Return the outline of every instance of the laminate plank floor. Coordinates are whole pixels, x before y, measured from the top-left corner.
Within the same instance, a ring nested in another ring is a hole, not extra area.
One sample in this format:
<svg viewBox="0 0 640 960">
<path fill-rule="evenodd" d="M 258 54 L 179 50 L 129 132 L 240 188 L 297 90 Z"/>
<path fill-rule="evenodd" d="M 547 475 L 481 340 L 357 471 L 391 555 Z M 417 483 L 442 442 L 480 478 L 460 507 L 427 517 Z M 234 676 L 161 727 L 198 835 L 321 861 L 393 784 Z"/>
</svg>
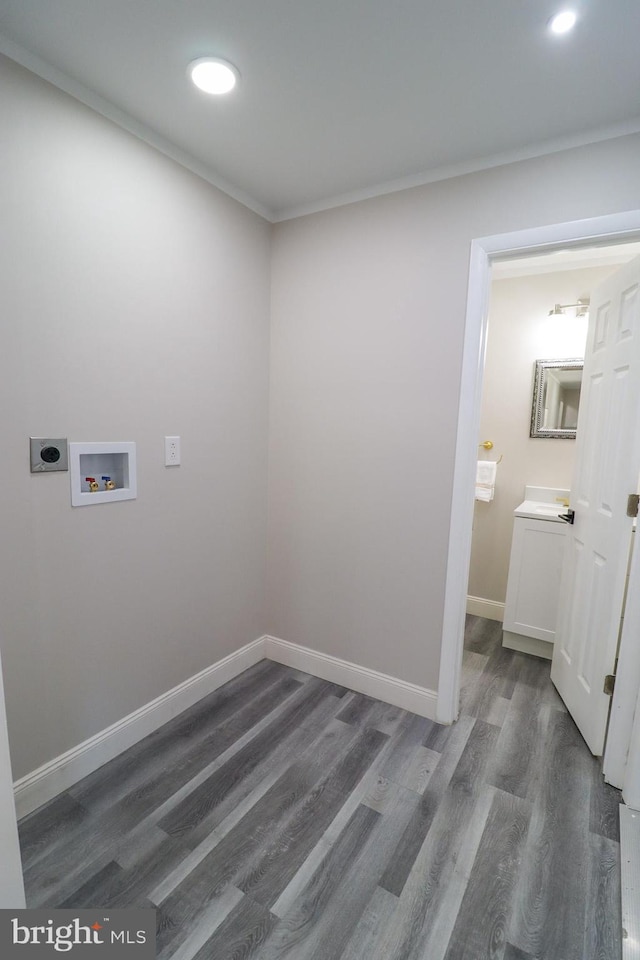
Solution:
<svg viewBox="0 0 640 960">
<path fill-rule="evenodd" d="M 619 792 L 608 786 L 549 680 L 549 662 L 502 648 L 500 623 L 468 616 L 459 720 L 449 728 L 267 660 L 248 670 L 19 823 L 27 901 L 30 907 L 156 907 L 158 960 L 621 960 Z"/>
</svg>

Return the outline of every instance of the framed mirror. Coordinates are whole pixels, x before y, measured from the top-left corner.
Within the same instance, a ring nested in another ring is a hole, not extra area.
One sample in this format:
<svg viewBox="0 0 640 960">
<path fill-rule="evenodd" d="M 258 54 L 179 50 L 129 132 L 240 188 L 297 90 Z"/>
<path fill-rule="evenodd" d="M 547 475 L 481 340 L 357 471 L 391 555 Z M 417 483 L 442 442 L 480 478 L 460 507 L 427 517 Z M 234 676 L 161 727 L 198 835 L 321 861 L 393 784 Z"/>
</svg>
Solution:
<svg viewBox="0 0 640 960">
<path fill-rule="evenodd" d="M 569 359 L 565 360 L 536 360 L 535 367 L 530 436 L 534 438 L 548 438 L 575 439 L 576 433 L 583 367 L 583 359 Z"/>
</svg>

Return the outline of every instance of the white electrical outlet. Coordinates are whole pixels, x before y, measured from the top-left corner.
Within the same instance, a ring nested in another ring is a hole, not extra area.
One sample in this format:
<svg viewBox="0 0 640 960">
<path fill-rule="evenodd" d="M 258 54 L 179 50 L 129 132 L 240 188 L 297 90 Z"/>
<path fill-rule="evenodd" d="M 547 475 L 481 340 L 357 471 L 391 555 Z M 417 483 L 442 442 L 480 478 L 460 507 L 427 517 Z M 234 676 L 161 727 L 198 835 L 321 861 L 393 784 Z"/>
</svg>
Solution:
<svg viewBox="0 0 640 960">
<path fill-rule="evenodd" d="M 169 437 L 165 437 L 165 466 L 175 466 L 180 465 L 181 460 L 180 441 L 180 436 L 171 436 Z"/>
</svg>

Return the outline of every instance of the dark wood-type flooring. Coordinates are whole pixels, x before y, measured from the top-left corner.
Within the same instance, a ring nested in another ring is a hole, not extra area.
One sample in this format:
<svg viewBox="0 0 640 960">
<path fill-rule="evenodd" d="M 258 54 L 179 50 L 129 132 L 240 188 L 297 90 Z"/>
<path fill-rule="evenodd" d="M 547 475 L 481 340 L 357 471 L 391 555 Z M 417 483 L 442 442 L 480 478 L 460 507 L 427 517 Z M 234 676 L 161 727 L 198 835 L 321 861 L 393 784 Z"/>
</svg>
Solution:
<svg viewBox="0 0 640 960">
<path fill-rule="evenodd" d="M 29 907 L 156 907 L 157 949 L 160 960 L 529 960 L 620 960 L 621 948 L 618 811 L 619 793 L 603 783 L 598 762 L 591 756 L 551 684 L 548 662 L 501 648 L 499 623 L 468 617 L 460 719 L 449 728 L 266 660 L 256 665 L 22 821 L 20 832 Z"/>
</svg>

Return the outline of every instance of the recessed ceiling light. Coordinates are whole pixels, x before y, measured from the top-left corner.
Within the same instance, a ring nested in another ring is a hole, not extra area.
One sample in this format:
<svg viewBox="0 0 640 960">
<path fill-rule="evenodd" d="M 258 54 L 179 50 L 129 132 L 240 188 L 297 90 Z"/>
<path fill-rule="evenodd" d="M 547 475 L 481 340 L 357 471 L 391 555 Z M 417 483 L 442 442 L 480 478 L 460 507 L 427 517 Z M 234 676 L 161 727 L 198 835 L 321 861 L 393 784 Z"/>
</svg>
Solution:
<svg viewBox="0 0 640 960">
<path fill-rule="evenodd" d="M 559 35 L 569 32 L 575 25 L 577 18 L 577 16 L 575 12 L 571 10 L 565 10 L 555 15 L 549 22 L 549 28 L 552 33 Z"/>
<path fill-rule="evenodd" d="M 188 69 L 188 74 L 195 85 L 206 93 L 219 95 L 230 92 L 236 85 L 239 75 L 238 71 L 232 64 L 222 59 L 210 57 L 202 57 L 190 63 Z"/>
</svg>

